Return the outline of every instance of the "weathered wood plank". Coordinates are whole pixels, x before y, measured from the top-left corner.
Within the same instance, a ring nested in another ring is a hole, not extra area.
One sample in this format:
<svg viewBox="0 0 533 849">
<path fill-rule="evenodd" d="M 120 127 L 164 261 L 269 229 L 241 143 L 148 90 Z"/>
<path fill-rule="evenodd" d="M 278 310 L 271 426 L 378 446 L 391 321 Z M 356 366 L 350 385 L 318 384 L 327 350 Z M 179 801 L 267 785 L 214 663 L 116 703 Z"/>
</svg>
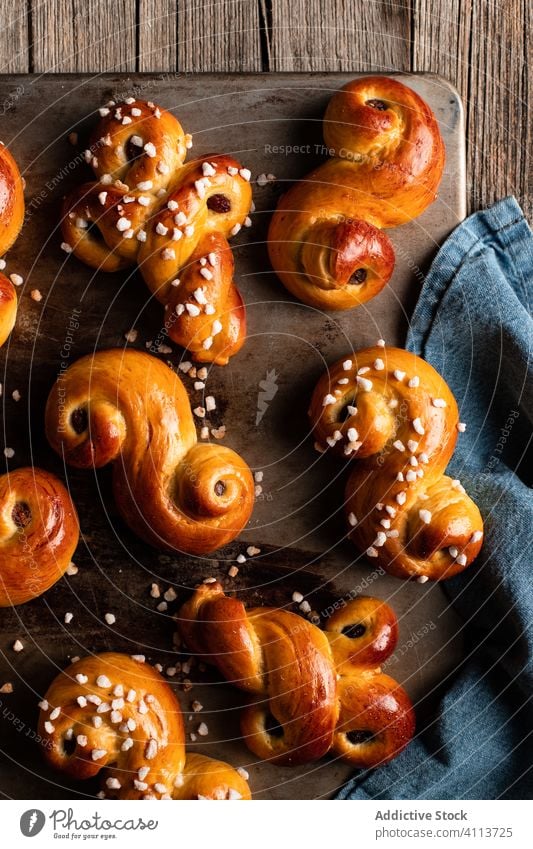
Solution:
<svg viewBox="0 0 533 849">
<path fill-rule="evenodd" d="M 411 17 L 409 0 L 329 0 L 326 12 L 322 0 L 272 0 L 270 46 L 271 58 L 270 71 L 337 71 L 341 70 L 370 71 L 411 70 L 410 41 Z"/>
<path fill-rule="evenodd" d="M 152 71 L 172 71 L 176 69 L 177 57 L 177 5 L 176 0 L 140 0 L 138 10 L 138 35 L 139 47 L 138 70 L 147 72 Z"/>
<path fill-rule="evenodd" d="M 413 10 L 413 71 L 430 71 L 442 75 L 454 84 L 464 99 L 467 97 L 470 71 L 471 47 L 472 0 L 448 0 L 444 9 L 439 13 L 435 11 L 437 5 L 431 0 L 415 0 Z"/>
<path fill-rule="evenodd" d="M 181 0 L 178 9 L 178 68 L 182 71 L 249 72 L 262 70 L 261 55 L 259 5 L 257 0 L 213 0 L 207 3 L 197 0 Z"/>
<path fill-rule="evenodd" d="M 416 0 L 414 22 L 413 70 L 430 70 L 451 80 L 461 92 L 466 109 L 469 210 L 478 209 L 509 193 L 515 193 L 529 213 L 533 208 L 528 176 L 531 170 L 531 122 L 528 112 L 528 81 L 527 50 L 531 31 L 530 6 L 527 0 L 510 0 L 504 6 L 490 3 L 474 3 L 470 0 L 451 0 L 437 13 L 433 0 Z"/>
<path fill-rule="evenodd" d="M 2 26 L 0 26 L 0 73 L 22 73 L 31 70 L 30 63 L 30 55 L 28 33 L 28 17 L 26 5 L 15 0 L 3 0 L 2 7 Z"/>
<path fill-rule="evenodd" d="M 97 72 L 106 71 L 127 71 L 136 69 L 136 0 L 116 0 L 112 4 L 98 0 L 87 0 L 73 3 L 68 0 L 40 0 L 31 4 L 31 28 L 34 71 L 42 72 L 58 72 L 81 71 Z"/>
<path fill-rule="evenodd" d="M 532 139 L 527 100 L 528 88 L 528 56 L 531 7 L 527 0 L 509 0 L 506 4 L 475 4 L 472 27 L 473 60 L 469 93 L 469 106 L 467 136 L 470 155 L 470 182 L 472 202 L 475 208 L 484 206 L 509 193 L 515 193 L 531 212 L 531 196 L 528 196 L 527 182 L 531 164 L 530 155 Z"/>
</svg>

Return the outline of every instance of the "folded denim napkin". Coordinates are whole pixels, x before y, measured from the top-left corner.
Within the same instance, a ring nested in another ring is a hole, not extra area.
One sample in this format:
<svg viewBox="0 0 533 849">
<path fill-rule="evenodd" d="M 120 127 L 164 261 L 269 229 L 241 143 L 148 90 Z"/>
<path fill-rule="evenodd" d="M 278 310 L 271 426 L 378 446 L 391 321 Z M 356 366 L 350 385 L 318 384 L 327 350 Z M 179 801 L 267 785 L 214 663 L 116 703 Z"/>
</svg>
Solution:
<svg viewBox="0 0 533 849">
<path fill-rule="evenodd" d="M 506 199 L 466 219 L 443 244 L 431 267 L 412 318 L 405 346 L 431 363 L 450 385 L 468 429 L 460 437 L 448 472 L 460 479 L 480 508 L 485 524 L 484 546 L 476 562 L 462 574 L 442 585 L 463 623 L 465 660 L 450 681 L 429 724 L 419 729 L 415 740 L 396 760 L 378 769 L 357 773 L 340 792 L 339 799 L 462 799 L 533 798 L 533 585 L 532 560 L 533 498 L 530 488 L 533 464 L 526 465 L 530 448 L 533 386 L 531 379 L 532 322 L 530 310 L 533 288 L 533 236 L 514 197 Z"/>
</svg>

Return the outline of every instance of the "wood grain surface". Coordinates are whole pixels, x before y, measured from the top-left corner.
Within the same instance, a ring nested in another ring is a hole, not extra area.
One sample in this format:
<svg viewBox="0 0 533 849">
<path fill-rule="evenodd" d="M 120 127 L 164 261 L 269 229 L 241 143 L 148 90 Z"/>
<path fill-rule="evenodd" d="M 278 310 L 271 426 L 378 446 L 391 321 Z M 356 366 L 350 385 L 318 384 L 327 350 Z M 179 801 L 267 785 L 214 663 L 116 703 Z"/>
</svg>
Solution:
<svg viewBox="0 0 533 849">
<path fill-rule="evenodd" d="M 531 3 L 527 0 L 267 0 L 117 0 L 29 0 L 28 4 L 3 0 L 3 25 L 0 29 L 0 72 L 209 71 L 227 72 L 258 71 L 431 71 L 445 77 L 457 87 L 465 103 L 467 132 L 468 208 L 470 212 L 513 192 L 530 216 L 533 211 L 531 176 L 532 123 L 528 101 L 532 76 L 527 61 L 531 35 Z"/>
</svg>

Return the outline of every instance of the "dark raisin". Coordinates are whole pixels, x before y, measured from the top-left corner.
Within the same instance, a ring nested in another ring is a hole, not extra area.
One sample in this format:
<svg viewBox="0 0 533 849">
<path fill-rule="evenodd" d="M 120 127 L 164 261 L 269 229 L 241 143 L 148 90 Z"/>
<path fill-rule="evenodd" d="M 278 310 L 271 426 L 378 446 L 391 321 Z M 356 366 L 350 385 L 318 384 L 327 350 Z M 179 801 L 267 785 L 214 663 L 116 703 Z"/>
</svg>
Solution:
<svg viewBox="0 0 533 849">
<path fill-rule="evenodd" d="M 384 101 L 377 99 L 371 99 L 366 101 L 366 105 L 367 105 L 380 111 L 386 111 L 388 107 Z"/>
<path fill-rule="evenodd" d="M 340 410 L 339 415 L 339 423 L 343 423 L 345 421 L 350 418 L 351 414 L 348 409 L 348 407 L 355 407 L 355 402 L 354 404 L 355 399 L 353 398 L 347 401 L 344 407 Z"/>
<path fill-rule="evenodd" d="M 215 494 L 218 496 L 222 496 L 225 493 L 226 489 L 226 485 L 223 481 L 219 480 L 220 481 L 217 481 L 214 487 Z"/>
<path fill-rule="evenodd" d="M 97 241 L 102 244 L 104 244 L 104 239 L 97 223 L 93 221 L 89 220 L 88 223 L 88 227 L 85 232 L 93 239 Z"/>
<path fill-rule="evenodd" d="M 342 634 L 352 639 L 362 637 L 366 632 L 366 626 L 360 623 L 346 626 L 342 629 Z"/>
<path fill-rule="evenodd" d="M 130 163 L 141 156 L 144 152 L 143 147 L 141 146 L 134 145 L 131 136 L 125 144 L 125 153 L 127 158 Z"/>
<path fill-rule="evenodd" d="M 72 413 L 70 418 L 70 422 L 72 427 L 77 434 L 81 434 L 85 432 L 87 428 L 88 424 L 88 419 L 87 410 L 83 408 L 76 408 Z"/>
<path fill-rule="evenodd" d="M 228 197 L 222 194 L 214 194 L 208 198 L 207 205 L 208 209 L 214 212 L 219 213 L 228 213 L 231 209 L 231 203 Z"/>
<path fill-rule="evenodd" d="M 368 730 L 354 730 L 347 732 L 346 736 L 349 742 L 355 745 L 367 743 L 373 740 L 375 737 L 374 733 Z"/>
<path fill-rule="evenodd" d="M 76 750 L 77 742 L 75 737 L 70 738 L 72 739 L 63 738 L 63 750 L 66 756 L 72 756 L 75 750 Z"/>
<path fill-rule="evenodd" d="M 282 727 L 271 713 L 268 714 L 265 720 L 265 729 L 268 734 L 273 737 L 277 738 L 281 738 L 284 732 Z"/>
<path fill-rule="evenodd" d="M 352 275 L 350 279 L 350 283 L 358 283 L 356 284 L 362 283 L 366 280 L 367 276 L 367 270 L 364 268 L 358 268 Z"/>
<path fill-rule="evenodd" d="M 28 504 L 24 502 L 17 502 L 14 506 L 12 512 L 12 517 L 13 521 L 17 527 L 22 528 L 26 527 L 31 520 L 32 516 L 30 508 Z"/>
</svg>

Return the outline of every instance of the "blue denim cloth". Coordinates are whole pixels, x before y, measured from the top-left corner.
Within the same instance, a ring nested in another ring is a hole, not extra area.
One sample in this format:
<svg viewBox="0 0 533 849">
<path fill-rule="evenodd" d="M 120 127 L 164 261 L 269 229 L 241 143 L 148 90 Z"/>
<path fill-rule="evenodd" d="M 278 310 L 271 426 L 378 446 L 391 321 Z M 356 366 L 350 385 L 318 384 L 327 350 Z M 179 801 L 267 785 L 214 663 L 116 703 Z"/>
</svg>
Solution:
<svg viewBox="0 0 533 849">
<path fill-rule="evenodd" d="M 515 199 L 509 197 L 485 211 L 474 214 L 457 228 L 440 250 L 431 267 L 412 318 L 406 347 L 431 363 L 446 379 L 457 399 L 467 430 L 460 436 L 449 471 L 461 481 L 480 508 L 485 524 L 484 546 L 476 562 L 462 574 L 442 585 L 463 623 L 465 659 L 415 740 L 396 760 L 378 769 L 357 774 L 343 789 L 338 798 L 367 799 L 460 799 L 533 798 L 533 588 L 532 555 L 533 501 L 530 487 L 533 464 L 526 470 L 533 412 L 531 371 L 532 323 L 530 305 L 533 289 L 533 236 Z"/>
</svg>

